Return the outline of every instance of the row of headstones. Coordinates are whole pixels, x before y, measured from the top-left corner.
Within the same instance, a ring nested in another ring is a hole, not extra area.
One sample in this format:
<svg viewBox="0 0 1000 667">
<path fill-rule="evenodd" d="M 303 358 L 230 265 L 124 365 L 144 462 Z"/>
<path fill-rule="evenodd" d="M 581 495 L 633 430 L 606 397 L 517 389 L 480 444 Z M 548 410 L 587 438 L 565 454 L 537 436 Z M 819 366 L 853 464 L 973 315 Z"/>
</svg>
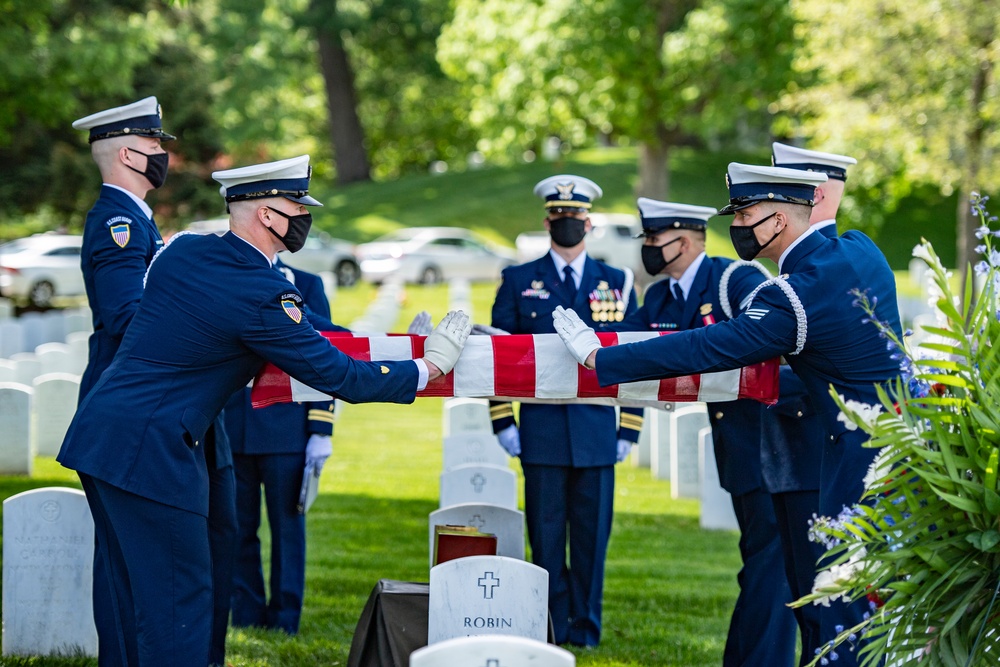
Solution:
<svg viewBox="0 0 1000 667">
<path fill-rule="evenodd" d="M 0 298 L 0 321 L 15 318 L 16 314 L 15 304 L 10 299 L 4 298 Z"/>
<path fill-rule="evenodd" d="M 443 412 L 443 454 L 439 506 L 428 518 L 431 559 L 428 620 L 428 647 L 414 653 L 411 665 L 465 664 L 468 659 L 479 659 L 478 643 L 468 639 L 454 647 L 446 642 L 477 636 L 509 636 L 510 640 L 494 641 L 487 653 L 501 664 L 520 664 L 515 655 L 498 652 L 500 647 L 523 649 L 527 647 L 541 664 L 563 665 L 568 663 L 547 661 L 559 653 L 537 647 L 546 641 L 548 628 L 548 573 L 543 569 L 525 561 L 524 516 L 517 508 L 516 474 L 509 468 L 509 459 L 492 432 L 488 403 L 481 399 L 458 398 L 445 401 Z M 468 556 L 433 565 L 435 525 L 471 526 L 497 537 L 497 556 Z"/>
<path fill-rule="evenodd" d="M 386 333 L 394 327 L 398 318 L 404 291 L 403 285 L 397 282 L 385 282 L 377 291 L 376 296 L 363 315 L 349 324 L 348 328 L 357 333 Z"/>
<path fill-rule="evenodd" d="M 89 308 L 71 309 L 24 313 L 20 318 L 0 318 L 0 359 L 9 358 L 18 353 L 33 352 L 37 347 L 46 343 L 59 343 L 68 341 L 68 336 L 76 332 L 92 332 L 92 320 Z"/>
<path fill-rule="evenodd" d="M 4 434 L 0 440 L 0 474 L 31 476 L 35 455 L 56 456 L 76 409 L 80 383 L 80 375 L 65 373 L 47 373 L 35 377 L 30 386 L 17 382 L 0 381 L 0 433 Z"/>
</svg>

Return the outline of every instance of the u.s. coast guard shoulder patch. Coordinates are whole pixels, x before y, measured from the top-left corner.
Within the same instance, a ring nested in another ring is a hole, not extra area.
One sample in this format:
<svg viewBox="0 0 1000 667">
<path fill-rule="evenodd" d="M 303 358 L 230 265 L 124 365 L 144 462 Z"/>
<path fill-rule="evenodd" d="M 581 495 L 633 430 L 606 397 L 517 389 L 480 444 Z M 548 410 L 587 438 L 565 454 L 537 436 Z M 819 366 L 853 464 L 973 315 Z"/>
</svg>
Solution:
<svg viewBox="0 0 1000 667">
<path fill-rule="evenodd" d="M 129 218 L 125 216 L 115 216 L 104 223 L 109 229 L 113 240 L 120 248 L 124 248 L 128 243 L 130 239 L 130 225 L 133 221 Z"/>
<path fill-rule="evenodd" d="M 302 319 L 302 312 L 301 308 L 302 302 L 302 298 L 296 293 L 284 293 L 279 299 L 282 308 L 288 317 L 296 323 L 300 323 Z"/>
</svg>

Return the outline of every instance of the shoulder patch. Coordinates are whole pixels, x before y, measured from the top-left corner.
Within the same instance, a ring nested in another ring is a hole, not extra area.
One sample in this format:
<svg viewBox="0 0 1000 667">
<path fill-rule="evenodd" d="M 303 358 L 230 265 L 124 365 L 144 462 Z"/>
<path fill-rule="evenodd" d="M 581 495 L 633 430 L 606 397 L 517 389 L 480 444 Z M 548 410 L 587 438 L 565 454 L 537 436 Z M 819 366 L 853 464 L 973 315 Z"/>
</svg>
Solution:
<svg viewBox="0 0 1000 667">
<path fill-rule="evenodd" d="M 120 248 L 124 248 L 128 243 L 130 239 L 130 225 L 133 224 L 133 220 L 126 216 L 115 216 L 104 223 L 108 227 L 113 240 Z"/>
<path fill-rule="evenodd" d="M 282 294 L 279 298 L 280 305 L 288 317 L 298 324 L 302 319 L 302 299 L 300 295 L 292 292 Z"/>
</svg>

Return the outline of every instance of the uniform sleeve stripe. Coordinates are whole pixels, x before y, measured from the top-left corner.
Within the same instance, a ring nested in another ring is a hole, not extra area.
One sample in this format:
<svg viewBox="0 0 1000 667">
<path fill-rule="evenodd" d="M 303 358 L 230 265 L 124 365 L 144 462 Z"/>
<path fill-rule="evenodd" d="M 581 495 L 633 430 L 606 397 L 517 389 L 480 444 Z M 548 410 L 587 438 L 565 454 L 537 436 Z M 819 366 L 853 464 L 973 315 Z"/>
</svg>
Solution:
<svg viewBox="0 0 1000 667">
<path fill-rule="evenodd" d="M 333 413 L 327 412 L 320 410 L 309 410 L 307 417 L 310 420 L 329 423 L 333 424 L 335 421 L 335 417 Z"/>
<path fill-rule="evenodd" d="M 641 428 L 641 427 L 644 422 L 643 418 L 631 415 L 622 414 L 620 418 L 620 423 L 624 425 L 625 424 L 636 425 Z"/>
</svg>

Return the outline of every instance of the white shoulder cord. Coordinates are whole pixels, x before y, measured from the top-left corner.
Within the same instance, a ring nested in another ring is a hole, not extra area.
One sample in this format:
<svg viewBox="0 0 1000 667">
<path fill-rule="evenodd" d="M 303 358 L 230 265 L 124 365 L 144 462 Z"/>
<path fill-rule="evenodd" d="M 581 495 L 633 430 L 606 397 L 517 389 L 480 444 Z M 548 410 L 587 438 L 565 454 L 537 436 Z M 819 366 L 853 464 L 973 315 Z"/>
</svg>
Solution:
<svg viewBox="0 0 1000 667">
<path fill-rule="evenodd" d="M 155 261 L 159 256 L 167 247 L 171 243 L 178 237 L 191 234 L 198 234 L 197 232 L 187 230 L 176 233 L 169 240 L 160 247 L 154 255 L 144 275 L 143 282 L 143 288 L 145 288 L 149 273 L 149 271 Z"/>
<path fill-rule="evenodd" d="M 742 267 L 753 267 L 757 269 L 768 279 L 773 278 L 768 270 L 756 260 L 735 260 L 727 267 L 720 278 L 719 287 L 719 299 L 721 307 L 727 318 L 732 319 L 733 313 L 728 294 L 728 284 L 733 273 L 738 269 Z"/>
<path fill-rule="evenodd" d="M 784 293 L 791 305 L 795 316 L 797 329 L 796 338 L 796 347 L 794 351 L 789 354 L 794 355 L 798 355 L 803 349 L 806 343 L 807 333 L 807 320 L 805 311 L 799 298 L 784 276 L 778 276 L 766 281 L 753 290 L 748 299 L 748 309 L 757 293 L 763 288 L 770 285 L 777 285 Z"/>
</svg>

